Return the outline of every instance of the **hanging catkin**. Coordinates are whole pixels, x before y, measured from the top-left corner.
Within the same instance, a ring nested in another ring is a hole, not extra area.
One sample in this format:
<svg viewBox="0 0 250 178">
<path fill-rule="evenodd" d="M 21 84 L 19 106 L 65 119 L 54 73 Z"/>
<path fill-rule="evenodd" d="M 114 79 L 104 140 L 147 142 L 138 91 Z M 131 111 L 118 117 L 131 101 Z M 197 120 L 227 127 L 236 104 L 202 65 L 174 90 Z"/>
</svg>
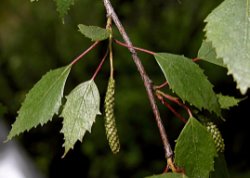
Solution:
<svg viewBox="0 0 250 178">
<path fill-rule="evenodd" d="M 104 105 L 105 109 L 105 123 L 106 135 L 111 149 L 114 154 L 118 153 L 120 148 L 119 138 L 117 132 L 114 113 L 114 104 L 115 96 L 114 98 L 115 92 L 115 80 L 111 77 L 110 76 L 106 93 Z"/>
<path fill-rule="evenodd" d="M 212 135 L 216 148 L 217 151 L 220 152 L 224 152 L 225 147 L 224 140 L 222 137 L 221 133 L 217 127 L 213 122 L 208 122 L 206 125 L 208 132 Z"/>
</svg>

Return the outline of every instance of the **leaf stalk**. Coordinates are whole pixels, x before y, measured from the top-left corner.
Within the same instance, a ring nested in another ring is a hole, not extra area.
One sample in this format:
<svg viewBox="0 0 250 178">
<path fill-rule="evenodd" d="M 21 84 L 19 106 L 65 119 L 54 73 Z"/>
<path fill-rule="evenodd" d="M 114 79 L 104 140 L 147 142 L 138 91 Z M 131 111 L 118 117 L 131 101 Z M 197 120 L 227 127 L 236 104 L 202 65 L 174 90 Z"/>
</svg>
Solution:
<svg viewBox="0 0 250 178">
<path fill-rule="evenodd" d="M 98 45 L 100 41 L 97 41 L 93 43 L 88 49 L 83 52 L 70 63 L 70 66 L 73 66 L 75 64 L 83 57 Z"/>
<path fill-rule="evenodd" d="M 104 56 L 98 66 L 91 79 L 92 80 L 94 80 L 101 69 L 106 58 L 107 58 L 109 50 L 106 50 L 106 52 Z"/>
<path fill-rule="evenodd" d="M 151 55 L 155 55 L 155 52 L 142 48 L 137 47 L 133 46 L 130 46 L 125 43 L 122 42 L 118 40 L 114 39 L 114 42 L 121 46 L 128 48 L 132 48 L 138 51 L 140 51 Z"/>
</svg>

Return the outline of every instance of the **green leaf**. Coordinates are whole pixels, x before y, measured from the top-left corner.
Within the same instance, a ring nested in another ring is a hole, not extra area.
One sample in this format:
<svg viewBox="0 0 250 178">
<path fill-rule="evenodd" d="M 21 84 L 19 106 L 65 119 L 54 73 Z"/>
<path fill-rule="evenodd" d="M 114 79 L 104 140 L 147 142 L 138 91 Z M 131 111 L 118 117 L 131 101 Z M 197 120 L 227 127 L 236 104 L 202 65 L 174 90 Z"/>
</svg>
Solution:
<svg viewBox="0 0 250 178">
<path fill-rule="evenodd" d="M 56 1 L 57 11 L 58 11 L 61 18 L 63 19 L 63 17 L 67 14 L 69 9 L 70 9 L 70 6 L 74 4 L 74 0 L 54 0 Z"/>
<path fill-rule="evenodd" d="M 35 85 L 29 92 L 26 97 L 19 111 L 18 112 L 18 116 L 16 120 L 12 126 L 12 128 L 8 136 L 7 140 L 9 140 L 13 137 L 27 130 L 27 131 L 36 126 L 40 124 L 42 125 L 46 123 L 51 120 L 54 114 L 57 114 L 61 105 L 61 100 L 63 96 L 63 92 L 66 80 L 70 71 L 71 66 L 67 66 L 57 69 L 53 70 L 45 74 Z"/>
<path fill-rule="evenodd" d="M 214 47 L 213 47 L 211 42 L 203 41 L 203 42 L 198 52 L 198 56 L 197 56 L 198 58 L 214 64 L 218 65 L 222 67 L 225 67 L 224 63 L 223 65 L 223 60 L 221 58 L 217 58 L 216 52 Z"/>
<path fill-rule="evenodd" d="M 212 85 L 207 79 L 200 67 L 189 59 L 182 56 L 164 53 L 155 53 L 155 57 L 164 74 L 166 79 L 168 82 L 170 87 L 182 100 L 187 101 L 195 106 L 200 109 L 204 108 L 215 113 L 220 116 L 221 115 L 220 106 L 217 99 L 216 95 L 212 89 Z"/>
<path fill-rule="evenodd" d="M 209 14 L 205 21 L 207 24 L 205 28 L 207 40 L 212 42 L 212 44 L 215 48 L 218 58 L 222 58 L 224 63 L 228 68 L 228 73 L 232 74 L 237 83 L 237 88 L 239 88 L 242 94 L 245 94 L 247 90 L 250 86 L 250 27 L 250 4 L 249 0 L 226 0 Z"/>
<path fill-rule="evenodd" d="M 218 100 L 222 109 L 229 109 L 229 108 L 234 106 L 238 106 L 238 103 L 244 99 L 245 98 L 241 99 L 230 96 L 223 95 L 221 94 L 217 94 Z"/>
<path fill-rule="evenodd" d="M 95 26 L 88 26 L 81 24 L 79 24 L 78 27 L 80 32 L 88 38 L 89 38 L 93 41 L 99 41 L 104 40 L 108 38 L 109 38 L 110 32 L 107 30 L 106 29 Z"/>
<path fill-rule="evenodd" d="M 210 178 L 229 178 L 229 175 L 226 162 L 223 154 L 221 154 L 223 153 L 219 154 L 219 156 L 215 158 L 214 171 L 210 173 Z"/>
<path fill-rule="evenodd" d="M 213 170 L 214 162 L 214 158 L 217 154 L 215 145 L 213 140 L 211 134 L 207 132 L 206 128 L 201 124 L 194 118 L 190 118 L 189 120 L 183 129 L 177 141 L 175 148 L 175 161 L 177 165 L 185 169 L 187 176 L 194 178 L 209 178 L 209 172 Z"/>
<path fill-rule="evenodd" d="M 92 79 L 88 81 L 83 83 L 79 85 L 73 90 L 71 92 L 67 97 L 67 101 L 65 105 L 61 115 L 63 118 L 63 127 L 61 131 L 64 135 L 65 142 L 63 146 L 65 147 L 65 152 L 63 158 L 71 148 L 72 149 L 77 140 L 81 141 L 86 132 L 87 131 L 91 132 L 91 128 L 96 118 L 96 114 L 101 114 L 99 110 L 100 104 L 100 98 L 98 89 L 96 85 Z"/>
<path fill-rule="evenodd" d="M 178 173 L 162 173 L 164 174 L 149 176 L 144 178 L 188 178 L 186 175 Z"/>
</svg>

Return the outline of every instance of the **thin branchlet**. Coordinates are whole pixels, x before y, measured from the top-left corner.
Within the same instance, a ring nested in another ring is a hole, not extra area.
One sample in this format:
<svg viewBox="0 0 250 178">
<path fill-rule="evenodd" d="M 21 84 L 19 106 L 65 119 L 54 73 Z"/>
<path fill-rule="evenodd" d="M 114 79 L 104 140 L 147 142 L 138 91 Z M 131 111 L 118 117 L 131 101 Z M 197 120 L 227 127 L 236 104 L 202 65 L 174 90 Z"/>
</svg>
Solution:
<svg viewBox="0 0 250 178">
<path fill-rule="evenodd" d="M 107 13 L 107 17 L 111 17 L 119 31 L 128 47 L 128 48 L 131 53 L 133 59 L 144 83 L 152 109 L 155 116 L 155 119 L 160 133 L 164 148 L 165 152 L 165 155 L 166 159 L 172 158 L 173 154 L 172 148 L 171 147 L 164 127 L 160 115 L 155 99 L 153 90 L 153 86 L 152 82 L 148 76 L 142 64 L 140 59 L 137 54 L 134 48 L 132 43 L 119 19 L 114 10 L 112 5 L 109 0 L 103 0 Z"/>
</svg>

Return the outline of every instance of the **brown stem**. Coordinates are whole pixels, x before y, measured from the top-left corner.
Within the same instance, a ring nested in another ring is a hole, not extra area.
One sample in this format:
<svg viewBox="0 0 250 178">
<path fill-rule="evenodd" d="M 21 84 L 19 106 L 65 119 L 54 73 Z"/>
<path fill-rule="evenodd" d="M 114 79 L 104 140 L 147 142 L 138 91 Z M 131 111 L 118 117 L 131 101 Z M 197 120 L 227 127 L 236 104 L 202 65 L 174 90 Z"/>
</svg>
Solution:
<svg viewBox="0 0 250 178">
<path fill-rule="evenodd" d="M 202 60 L 199 58 L 193 58 L 192 61 L 195 62 Z"/>
<path fill-rule="evenodd" d="M 160 95 L 169 100 L 177 104 L 185 109 L 189 115 L 190 118 L 193 117 L 192 113 L 189 107 L 184 104 L 185 103 L 180 102 L 178 98 L 174 97 L 163 92 L 159 90 L 157 90 L 156 93 L 158 95 Z"/>
<path fill-rule="evenodd" d="M 128 46 L 127 44 L 115 39 L 114 38 L 114 42 L 121 46 L 123 46 L 127 48 L 132 48 L 138 51 L 140 51 L 151 55 L 155 55 L 155 52 L 145 49 L 133 46 Z"/>
<path fill-rule="evenodd" d="M 166 81 L 160 85 L 156 86 L 154 86 L 154 90 L 158 90 L 163 88 L 168 85 L 168 82 Z"/>
<path fill-rule="evenodd" d="M 94 42 L 87 50 L 86 50 L 73 60 L 70 64 L 71 66 L 78 62 L 80 59 L 93 49 L 99 44 L 99 41 Z"/>
<path fill-rule="evenodd" d="M 96 76 L 99 72 L 104 62 L 107 57 L 108 53 L 109 50 L 107 50 L 105 54 L 97 68 L 92 77 L 91 80 L 94 80 Z"/>
<path fill-rule="evenodd" d="M 180 115 L 170 104 L 166 102 L 162 96 L 158 94 L 156 94 L 157 97 L 162 103 L 164 105 L 178 118 L 183 122 L 186 123 L 187 122 L 185 118 Z"/>
<path fill-rule="evenodd" d="M 154 98 L 152 81 L 149 78 L 142 64 L 140 59 L 137 54 L 134 48 L 132 43 L 119 19 L 114 10 L 112 4 L 111 6 L 110 0 L 103 0 L 107 13 L 107 17 L 112 17 L 113 20 L 123 38 L 125 42 L 129 47 L 128 48 L 132 55 L 133 61 L 134 61 L 143 81 L 147 92 L 148 96 L 153 112 L 154 113 L 158 128 L 160 132 L 161 138 L 164 146 L 165 154 L 166 159 L 172 158 L 173 154 L 173 152 L 169 142 L 168 139 L 165 129 L 162 122 L 158 108 L 156 104 L 155 98 Z"/>
</svg>

